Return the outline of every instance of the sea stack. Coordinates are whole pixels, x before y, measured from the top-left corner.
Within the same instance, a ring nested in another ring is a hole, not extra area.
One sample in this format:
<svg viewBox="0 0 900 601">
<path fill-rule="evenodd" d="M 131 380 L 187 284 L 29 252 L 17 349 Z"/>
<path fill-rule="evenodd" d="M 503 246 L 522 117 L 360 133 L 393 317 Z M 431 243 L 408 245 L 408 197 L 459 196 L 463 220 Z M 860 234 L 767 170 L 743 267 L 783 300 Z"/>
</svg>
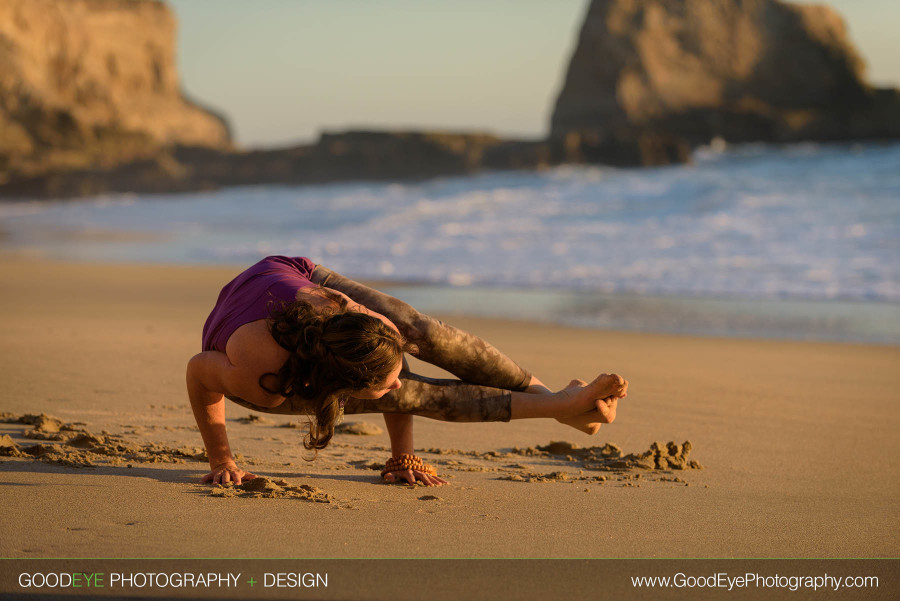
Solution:
<svg viewBox="0 0 900 601">
<path fill-rule="evenodd" d="M 825 5 L 796 5 L 774 0 L 592 0 L 551 119 L 551 138 L 564 145 L 572 159 L 603 158 L 625 152 L 619 163 L 632 158 L 645 165 L 677 161 L 687 149 L 720 137 L 728 142 L 784 142 L 900 138 L 900 93 L 894 89 L 877 89 L 864 82 L 864 62 L 850 41 L 841 15 Z"/>
<path fill-rule="evenodd" d="M 229 127 L 222 117 L 184 97 L 175 62 L 176 19 L 168 6 L 155 0 L 0 0 L 0 174 L 13 172 L 21 176 L 35 176 L 46 172 L 117 164 L 153 156 L 163 147 L 178 144 L 223 149 L 231 148 Z"/>
</svg>

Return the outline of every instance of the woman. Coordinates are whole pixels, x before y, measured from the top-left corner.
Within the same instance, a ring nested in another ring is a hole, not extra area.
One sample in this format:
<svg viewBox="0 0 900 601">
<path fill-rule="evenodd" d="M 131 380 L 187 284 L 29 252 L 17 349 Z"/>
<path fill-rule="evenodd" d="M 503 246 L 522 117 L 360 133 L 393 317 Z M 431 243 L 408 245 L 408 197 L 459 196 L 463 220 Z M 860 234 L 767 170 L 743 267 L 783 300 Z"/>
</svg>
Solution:
<svg viewBox="0 0 900 601">
<path fill-rule="evenodd" d="M 485 341 L 421 313 L 405 303 L 346 278 L 305 258 L 270 256 L 251 267 L 223 288 L 203 330 L 203 351 L 189 360 L 186 377 L 190 402 L 207 451 L 212 472 L 203 477 L 203 482 L 236 483 L 255 477 L 237 466 L 231 453 L 225 428 L 225 398 L 257 412 L 314 415 L 305 447 L 318 451 L 326 446 L 342 413 L 383 413 L 393 452 L 382 474 L 386 481 L 439 485 L 447 483 L 413 454 L 412 417 L 418 415 L 449 421 L 505 421 L 548 416 L 590 434 L 615 418 L 618 399 L 626 396 L 627 382 L 618 375 L 603 374 L 589 384 L 576 379 L 564 390 L 554 394 L 537 379 Z M 406 352 L 449 371 L 460 380 L 426 378 L 410 372 L 402 353 Z"/>
</svg>

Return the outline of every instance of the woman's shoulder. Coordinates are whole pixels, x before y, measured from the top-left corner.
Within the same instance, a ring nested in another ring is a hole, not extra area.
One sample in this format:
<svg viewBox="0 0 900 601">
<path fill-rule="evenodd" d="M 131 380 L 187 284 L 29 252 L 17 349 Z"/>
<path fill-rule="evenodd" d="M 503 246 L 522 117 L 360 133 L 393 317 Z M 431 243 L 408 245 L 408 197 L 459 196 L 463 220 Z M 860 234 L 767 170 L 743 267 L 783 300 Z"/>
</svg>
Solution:
<svg viewBox="0 0 900 601">
<path fill-rule="evenodd" d="M 237 328 L 227 342 L 225 353 L 239 375 L 244 390 L 234 393 L 251 401 L 255 400 L 245 395 L 261 398 L 272 396 L 259 387 L 259 378 L 265 373 L 277 373 L 289 358 L 289 352 L 280 346 L 273 338 L 269 330 L 266 318 L 247 323 Z"/>
</svg>

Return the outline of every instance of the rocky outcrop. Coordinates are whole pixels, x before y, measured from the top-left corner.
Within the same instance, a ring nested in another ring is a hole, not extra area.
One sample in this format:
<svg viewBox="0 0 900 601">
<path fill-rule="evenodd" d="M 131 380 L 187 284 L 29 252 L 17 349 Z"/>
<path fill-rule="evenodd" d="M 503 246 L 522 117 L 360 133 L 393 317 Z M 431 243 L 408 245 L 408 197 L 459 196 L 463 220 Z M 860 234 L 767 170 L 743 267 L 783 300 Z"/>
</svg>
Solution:
<svg viewBox="0 0 900 601">
<path fill-rule="evenodd" d="M 900 92 L 874 89 L 864 82 L 864 64 L 848 41 L 843 21 L 825 6 L 792 5 L 774 0 L 592 0 L 554 112 L 548 140 L 506 140 L 480 133 L 353 131 L 323 134 L 317 143 L 272 150 L 238 152 L 232 147 L 226 121 L 182 96 L 174 63 L 174 15 L 156 0 L 0 0 L 0 198 L 81 196 L 114 192 L 171 192 L 268 183 L 301 184 L 349 180 L 390 180 L 466 174 L 485 169 L 536 169 L 562 163 L 602 163 L 627 166 L 676 163 L 689 160 L 691 149 L 718 136 L 730 142 L 900 138 Z"/>
<path fill-rule="evenodd" d="M 154 0 L 0 0 L 0 183 L 11 178 L 27 178 L 50 172 L 84 168 L 107 169 L 119 164 L 158 156 L 160 149 L 181 143 L 223 149 L 231 147 L 229 129 L 223 118 L 183 97 L 175 64 L 175 18 L 168 6 Z"/>
<path fill-rule="evenodd" d="M 183 96 L 175 66 L 175 17 L 167 5 L 155 0 L 0 0 L 0 198 L 58 198 L 118 192 L 171 192 L 268 183 L 298 184 L 348 180 L 416 179 L 469 173 L 484 168 L 535 168 L 560 159 L 542 142 L 516 142 L 478 133 L 353 131 L 323 134 L 316 144 L 269 150 L 238 151 L 232 146 L 226 121 Z"/>
<path fill-rule="evenodd" d="M 0 198 L 53 198 L 93 195 L 114 192 L 136 192 L 155 193 L 212 189 L 224 186 L 268 184 L 308 184 L 353 180 L 417 180 L 431 177 L 469 174 L 484 169 L 535 169 L 562 162 L 562 150 L 540 141 L 511 141 L 480 133 L 350 131 L 323 134 L 316 144 L 277 149 L 240 152 L 181 145 L 165 149 L 151 157 L 111 167 L 92 167 L 60 171 L 28 177 L 15 177 L 0 186 Z"/>
<path fill-rule="evenodd" d="M 825 5 L 792 5 L 775 0 L 592 0 L 552 116 L 550 137 L 563 142 L 573 155 L 605 154 L 618 144 L 646 149 L 639 163 L 657 163 L 682 154 L 686 148 L 720 137 L 729 142 L 873 139 L 900 138 L 900 98 L 896 90 L 875 90 L 864 82 L 864 63 L 850 42 L 841 16 Z"/>
</svg>

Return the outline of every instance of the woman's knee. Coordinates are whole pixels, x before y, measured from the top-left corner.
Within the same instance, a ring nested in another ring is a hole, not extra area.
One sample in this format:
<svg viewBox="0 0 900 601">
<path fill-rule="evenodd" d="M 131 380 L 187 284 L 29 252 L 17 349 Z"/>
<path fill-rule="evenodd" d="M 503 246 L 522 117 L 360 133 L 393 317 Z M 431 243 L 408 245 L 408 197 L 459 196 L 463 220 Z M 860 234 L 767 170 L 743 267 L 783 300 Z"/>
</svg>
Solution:
<svg viewBox="0 0 900 601">
<path fill-rule="evenodd" d="M 428 315 L 420 313 L 413 308 L 414 314 L 410 321 L 408 339 L 419 347 L 419 351 L 425 351 L 437 347 L 445 346 L 445 342 L 451 334 L 452 329 L 441 321 Z"/>
</svg>

